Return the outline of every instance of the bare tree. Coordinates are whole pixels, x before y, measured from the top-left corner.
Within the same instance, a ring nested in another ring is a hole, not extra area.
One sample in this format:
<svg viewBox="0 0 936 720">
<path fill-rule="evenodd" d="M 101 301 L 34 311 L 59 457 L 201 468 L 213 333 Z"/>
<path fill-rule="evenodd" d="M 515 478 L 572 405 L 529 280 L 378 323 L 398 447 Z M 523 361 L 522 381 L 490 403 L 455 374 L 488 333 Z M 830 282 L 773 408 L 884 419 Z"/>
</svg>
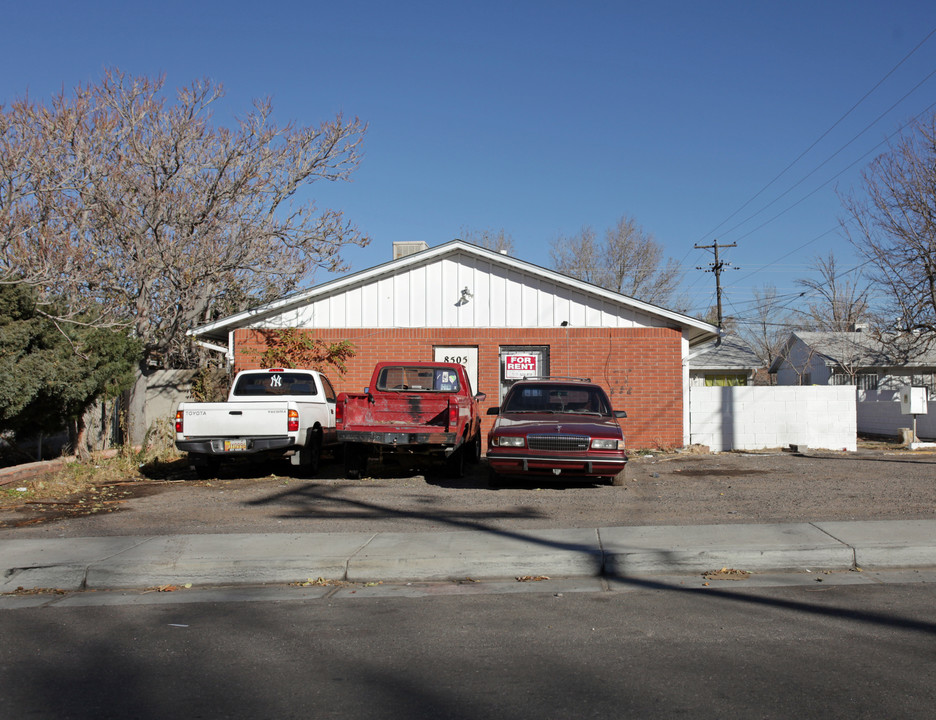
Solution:
<svg viewBox="0 0 936 720">
<path fill-rule="evenodd" d="M 896 331 L 888 336 L 905 350 L 920 342 L 929 343 L 936 335 L 936 114 L 916 122 L 864 171 L 862 177 L 862 194 L 852 193 L 842 198 L 846 216 L 842 223 L 851 242 L 869 262 L 871 278 L 883 301 L 879 314 L 879 321 L 884 329 Z"/>
<path fill-rule="evenodd" d="M 870 289 L 859 270 L 855 276 L 839 272 L 834 253 L 830 252 L 826 257 L 816 257 L 811 267 L 818 274 L 817 278 L 798 279 L 797 283 L 808 290 L 815 299 L 807 301 L 805 312 L 805 324 L 822 331 L 851 331 L 859 323 L 868 319 Z"/>
<path fill-rule="evenodd" d="M 559 271 L 597 285 L 653 304 L 662 305 L 669 303 L 686 304 L 675 297 L 682 274 L 677 262 L 663 257 L 663 247 L 632 218 L 623 216 L 615 227 L 606 230 L 603 241 L 597 240 L 594 230 L 586 225 L 577 235 L 569 237 L 560 236 L 551 244 L 551 254 L 554 267 Z"/>
<path fill-rule="evenodd" d="M 750 319 L 738 323 L 738 333 L 751 348 L 765 367 L 770 367 L 776 358 L 779 357 L 785 341 L 793 327 L 789 312 L 781 301 L 774 286 L 768 285 L 759 290 L 754 288 L 754 305 Z"/>
<path fill-rule="evenodd" d="M 572 277 L 597 285 L 605 287 L 606 278 L 603 263 L 604 249 L 597 240 L 595 232 L 590 226 L 584 226 L 577 235 L 569 237 L 559 236 L 551 242 L 550 253 L 553 265 L 556 270 Z"/>
<path fill-rule="evenodd" d="M 341 246 L 368 243 L 337 211 L 317 209 L 311 200 L 296 198 L 299 190 L 318 180 L 347 180 L 357 166 L 365 126 L 339 116 L 316 127 L 276 126 L 270 100 L 261 100 L 231 128 L 212 126 L 212 107 L 224 94 L 221 86 L 204 79 L 179 90 L 172 104 L 163 96 L 164 79 L 133 78 L 115 69 L 105 71 L 101 82 L 58 95 L 46 106 L 23 99 L 0 109 L 0 282 L 25 282 L 40 288 L 43 298 L 64 297 L 68 313 L 55 319 L 125 325 L 144 343 L 147 358 L 180 365 L 187 362 L 185 330 L 222 314 L 292 291 L 311 278 L 316 269 L 342 270 Z"/>
<path fill-rule="evenodd" d="M 503 229 L 497 231 L 487 230 L 476 231 L 463 229 L 461 233 L 462 237 L 465 241 L 492 251 L 509 255 L 514 254 L 514 242 L 512 236 Z"/>
</svg>

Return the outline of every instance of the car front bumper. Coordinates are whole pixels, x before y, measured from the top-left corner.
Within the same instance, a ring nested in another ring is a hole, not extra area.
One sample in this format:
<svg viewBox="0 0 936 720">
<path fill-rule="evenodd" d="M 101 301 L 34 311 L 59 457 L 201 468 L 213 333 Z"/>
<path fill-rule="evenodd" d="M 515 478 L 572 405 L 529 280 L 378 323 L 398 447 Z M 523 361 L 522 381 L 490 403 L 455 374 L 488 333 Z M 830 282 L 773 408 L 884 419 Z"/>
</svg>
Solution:
<svg viewBox="0 0 936 720">
<path fill-rule="evenodd" d="M 487 453 L 488 464 L 495 473 L 506 475 L 530 474 L 541 475 L 600 477 L 612 476 L 625 469 L 627 458 L 623 453 L 616 456 L 593 457 L 544 456 L 527 452 L 512 454 L 492 450 Z"/>
</svg>

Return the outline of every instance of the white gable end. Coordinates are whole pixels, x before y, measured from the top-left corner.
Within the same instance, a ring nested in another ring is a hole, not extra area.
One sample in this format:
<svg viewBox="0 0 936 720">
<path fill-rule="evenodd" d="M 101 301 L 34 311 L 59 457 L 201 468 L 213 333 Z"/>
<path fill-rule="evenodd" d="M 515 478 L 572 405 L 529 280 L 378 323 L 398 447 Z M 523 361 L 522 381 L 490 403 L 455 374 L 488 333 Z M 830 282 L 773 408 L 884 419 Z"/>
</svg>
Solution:
<svg viewBox="0 0 936 720">
<path fill-rule="evenodd" d="M 392 272 L 364 278 L 357 282 L 321 292 L 279 312 L 258 315 L 247 327 L 367 328 L 413 328 L 436 327 L 467 328 L 536 328 L 557 327 L 566 322 L 573 327 L 657 327 L 672 324 L 650 312 L 555 281 L 546 273 L 540 274 L 504 265 L 473 254 L 455 252 L 402 266 Z"/>
</svg>

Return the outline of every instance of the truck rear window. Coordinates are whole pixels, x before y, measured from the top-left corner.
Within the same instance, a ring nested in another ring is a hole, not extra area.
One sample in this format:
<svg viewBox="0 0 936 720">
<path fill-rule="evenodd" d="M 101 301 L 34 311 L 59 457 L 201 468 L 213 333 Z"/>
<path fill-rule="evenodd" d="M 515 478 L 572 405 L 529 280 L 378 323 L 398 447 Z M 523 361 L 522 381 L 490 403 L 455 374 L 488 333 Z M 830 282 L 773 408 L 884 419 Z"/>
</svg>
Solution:
<svg viewBox="0 0 936 720">
<path fill-rule="evenodd" d="M 454 370 L 447 368 L 434 368 L 403 366 L 389 366 L 383 368 L 378 375 L 377 384 L 377 389 L 381 391 L 432 392 L 458 392 L 460 388 L 458 375 Z"/>
<path fill-rule="evenodd" d="M 241 375 L 236 382 L 233 394 L 237 396 L 281 396 L 285 395 L 312 396 L 317 394 L 316 386 L 312 377 L 303 373 L 279 372 L 276 373 Z"/>
</svg>

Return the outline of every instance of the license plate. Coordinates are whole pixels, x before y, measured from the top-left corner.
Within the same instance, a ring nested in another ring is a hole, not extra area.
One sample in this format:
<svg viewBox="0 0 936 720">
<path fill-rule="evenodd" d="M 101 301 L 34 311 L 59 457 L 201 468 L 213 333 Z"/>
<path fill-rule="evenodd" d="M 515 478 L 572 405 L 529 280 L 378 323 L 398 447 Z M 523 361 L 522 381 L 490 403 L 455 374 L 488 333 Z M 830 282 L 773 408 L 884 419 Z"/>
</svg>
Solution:
<svg viewBox="0 0 936 720">
<path fill-rule="evenodd" d="M 239 440 L 224 440 L 224 448 L 225 452 L 238 451 L 247 451 L 247 442 L 244 438 Z"/>
</svg>

